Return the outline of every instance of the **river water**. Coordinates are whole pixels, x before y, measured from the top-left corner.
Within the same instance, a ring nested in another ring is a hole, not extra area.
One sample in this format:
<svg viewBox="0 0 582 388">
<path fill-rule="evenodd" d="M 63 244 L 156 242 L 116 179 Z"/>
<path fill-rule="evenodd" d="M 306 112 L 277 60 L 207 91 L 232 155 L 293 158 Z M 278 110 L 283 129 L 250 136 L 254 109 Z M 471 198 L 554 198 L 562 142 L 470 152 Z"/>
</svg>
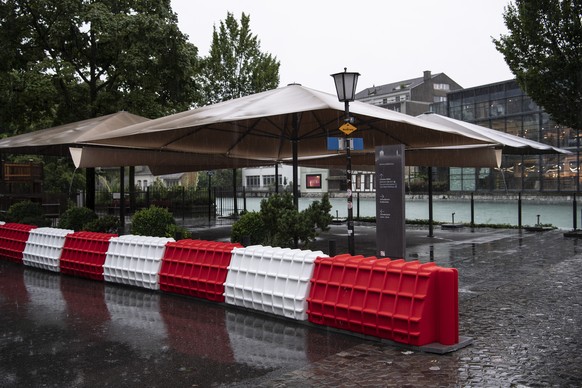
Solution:
<svg viewBox="0 0 582 388">
<path fill-rule="evenodd" d="M 573 208 L 572 201 L 565 198 L 561 201 L 522 200 L 522 226 L 535 226 L 538 222 L 538 215 L 540 224 L 550 224 L 561 229 L 568 230 L 573 229 Z M 474 200 L 474 215 L 476 224 L 505 224 L 518 226 L 518 200 Z M 471 223 L 471 204 L 469 199 L 449 199 L 435 198 L 433 202 L 433 220 L 440 222 L 453 222 L 453 212 L 455 223 Z M 428 220 L 428 199 L 407 199 L 405 203 L 405 216 L 407 220 Z M 360 199 L 359 203 L 354 197 L 354 217 L 360 216 L 365 217 L 370 216 L 375 217 L 376 208 L 375 199 L 371 198 Z M 347 202 L 345 198 L 331 198 L 332 209 L 331 213 L 334 217 L 347 218 Z M 259 211 L 261 198 L 246 198 L 247 211 Z M 312 201 L 317 199 L 309 198 L 300 198 L 299 205 L 300 210 L 307 208 Z M 579 227 L 582 207 L 579 203 L 577 214 Z"/>
</svg>

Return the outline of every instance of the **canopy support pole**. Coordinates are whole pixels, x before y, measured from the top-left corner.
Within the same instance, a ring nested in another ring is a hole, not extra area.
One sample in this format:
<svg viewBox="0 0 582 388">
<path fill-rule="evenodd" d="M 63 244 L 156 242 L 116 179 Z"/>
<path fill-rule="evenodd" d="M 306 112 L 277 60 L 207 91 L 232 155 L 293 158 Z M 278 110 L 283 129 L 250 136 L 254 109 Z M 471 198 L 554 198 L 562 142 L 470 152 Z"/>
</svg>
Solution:
<svg viewBox="0 0 582 388">
<path fill-rule="evenodd" d="M 298 210 L 299 195 L 299 191 L 298 189 L 299 185 L 298 172 L 298 135 L 299 119 L 297 113 L 294 113 L 292 122 L 293 128 L 292 143 L 293 165 L 293 199 L 294 205 L 296 210 Z"/>
<path fill-rule="evenodd" d="M 237 200 L 238 202 L 237 193 L 237 169 L 233 167 L 232 171 L 233 179 L 232 183 L 233 185 L 233 193 L 234 207 L 233 211 L 235 217 L 238 216 L 238 205 Z"/>
<path fill-rule="evenodd" d="M 428 223 L 429 227 L 429 232 L 428 237 L 434 237 L 433 218 L 433 184 L 432 167 L 428 167 L 428 201 L 429 207 L 428 205 L 429 217 Z"/>
<path fill-rule="evenodd" d="M 120 228 L 121 234 L 125 234 L 125 216 L 126 212 L 125 205 L 125 167 L 120 167 L 120 201 L 119 210 L 120 224 Z"/>
</svg>

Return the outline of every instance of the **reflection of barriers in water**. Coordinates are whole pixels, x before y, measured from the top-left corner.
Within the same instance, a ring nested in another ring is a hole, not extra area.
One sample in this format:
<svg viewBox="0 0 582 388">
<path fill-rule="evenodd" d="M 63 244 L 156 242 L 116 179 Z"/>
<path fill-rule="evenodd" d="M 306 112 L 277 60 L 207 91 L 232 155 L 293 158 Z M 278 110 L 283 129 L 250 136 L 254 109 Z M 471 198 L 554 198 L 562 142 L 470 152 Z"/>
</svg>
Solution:
<svg viewBox="0 0 582 388">
<path fill-rule="evenodd" d="M 36 322 L 45 325 L 63 326 L 66 313 L 66 304 L 60 289 L 61 276 L 52 272 L 47 272 L 35 270 L 24 270 L 24 282 L 29 296 L 28 311 L 28 316 Z"/>
<path fill-rule="evenodd" d="M 181 298 L 162 294 L 160 301 L 160 311 L 167 329 L 169 347 L 185 355 L 192 355 L 223 363 L 232 363 L 234 359 L 226 326 L 225 310 L 224 306 L 207 303 L 188 298 Z"/>
<path fill-rule="evenodd" d="M 9 266 L 13 268 L 18 268 L 18 270 L 11 270 L 8 272 L 3 267 L 7 265 L 0 260 L 0 273 L 8 273 L 10 274 L 10 282 L 0 282 L 0 302 L 8 301 L 10 304 L 2 304 L 2 309 L 8 309 L 12 307 L 17 311 L 23 311 L 26 306 L 29 302 L 29 298 L 24 281 L 24 269 L 20 267 Z"/>
<path fill-rule="evenodd" d="M 74 321 L 78 320 L 82 323 L 79 327 L 86 328 L 88 332 L 93 333 L 98 328 L 110 320 L 109 312 L 105 303 L 104 290 L 104 284 L 99 282 L 89 282 L 85 279 L 72 277 L 62 277 L 60 286 L 63 297 L 67 305 L 68 319 Z"/>
<path fill-rule="evenodd" d="M 306 353 L 306 339 L 307 327 L 264 317 L 253 316 L 252 314 L 226 311 L 226 325 L 234 357 L 237 362 L 265 369 L 278 368 L 283 366 L 297 368 L 305 365 L 308 360 Z"/>
<path fill-rule="evenodd" d="M 166 328 L 160 312 L 160 295 L 153 292 L 147 292 L 141 289 L 134 290 L 129 288 L 105 285 L 105 300 L 111 319 L 108 334 L 110 338 L 115 341 L 125 343 L 140 351 L 151 352 L 159 352 L 163 351 L 167 334 Z"/>
</svg>

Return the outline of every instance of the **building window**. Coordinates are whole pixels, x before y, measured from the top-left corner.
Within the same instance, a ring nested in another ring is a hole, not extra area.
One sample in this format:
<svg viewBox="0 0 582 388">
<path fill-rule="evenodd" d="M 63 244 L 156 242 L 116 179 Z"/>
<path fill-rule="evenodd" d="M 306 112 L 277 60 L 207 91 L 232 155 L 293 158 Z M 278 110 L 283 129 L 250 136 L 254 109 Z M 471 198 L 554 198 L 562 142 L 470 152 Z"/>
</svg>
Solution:
<svg viewBox="0 0 582 388">
<path fill-rule="evenodd" d="M 263 186 L 267 186 L 274 185 L 275 183 L 275 175 L 266 175 L 264 176 L 263 177 Z"/>
<path fill-rule="evenodd" d="M 309 189 L 320 189 L 321 187 L 321 174 L 309 174 L 311 175 L 306 175 L 306 188 Z"/>
<path fill-rule="evenodd" d="M 450 86 L 449 84 L 441 83 L 435 83 L 433 86 L 435 90 L 443 90 L 447 91 L 450 90 Z"/>
<path fill-rule="evenodd" d="M 246 185 L 249 187 L 260 187 L 260 176 L 247 176 L 246 179 Z"/>
</svg>

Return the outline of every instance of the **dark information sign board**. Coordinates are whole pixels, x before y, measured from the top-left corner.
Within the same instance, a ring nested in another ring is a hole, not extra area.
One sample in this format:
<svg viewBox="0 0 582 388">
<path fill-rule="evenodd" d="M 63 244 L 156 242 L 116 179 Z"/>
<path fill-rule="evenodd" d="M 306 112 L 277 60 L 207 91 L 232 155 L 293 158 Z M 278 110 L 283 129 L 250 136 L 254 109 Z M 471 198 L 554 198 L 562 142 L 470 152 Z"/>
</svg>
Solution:
<svg viewBox="0 0 582 388">
<path fill-rule="evenodd" d="M 376 173 L 376 227 L 377 253 L 378 257 L 405 258 L 405 222 L 404 159 L 404 145 L 393 145 L 391 146 L 378 146 L 375 151 Z"/>
</svg>

